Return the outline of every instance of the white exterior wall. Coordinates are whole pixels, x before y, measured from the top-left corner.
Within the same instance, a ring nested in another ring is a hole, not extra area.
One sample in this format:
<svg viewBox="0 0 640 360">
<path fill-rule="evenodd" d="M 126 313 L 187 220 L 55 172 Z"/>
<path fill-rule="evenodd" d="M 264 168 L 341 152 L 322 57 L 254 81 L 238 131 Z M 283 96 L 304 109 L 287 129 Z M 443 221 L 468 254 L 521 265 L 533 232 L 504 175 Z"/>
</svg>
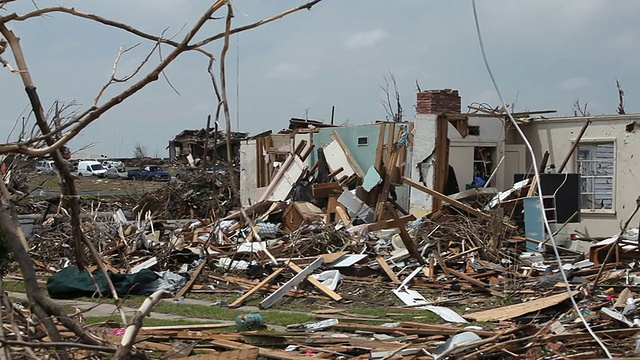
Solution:
<svg viewBox="0 0 640 360">
<path fill-rule="evenodd" d="M 255 140 L 241 141 L 240 152 L 240 194 L 241 206 L 244 207 L 248 206 L 256 201 L 261 194 L 257 192 L 257 181 L 256 172 L 257 166 L 256 161 L 257 157 L 256 150 L 256 144 Z"/>
<path fill-rule="evenodd" d="M 437 115 L 425 114 L 416 114 L 414 125 L 413 148 L 411 159 L 411 179 L 418 182 L 420 178 L 420 173 L 419 164 L 427 158 L 426 167 L 426 172 L 423 177 L 425 186 L 433 189 L 434 183 L 434 170 L 433 166 L 434 156 L 431 156 L 435 147 Z M 417 189 L 411 188 L 410 193 L 410 202 L 409 211 L 419 218 L 431 211 L 432 204 L 432 200 L 431 196 Z"/>
<path fill-rule="evenodd" d="M 581 223 L 567 225 L 564 232 L 569 233 L 577 230 L 593 237 L 607 237 L 618 233 L 622 224 L 626 221 L 636 207 L 636 199 L 640 194 L 640 166 L 640 129 L 633 132 L 627 132 L 625 127 L 635 121 L 640 122 L 640 114 L 591 117 L 592 121 L 582 138 L 582 142 L 597 140 L 613 140 L 615 148 L 614 203 L 614 210 L 582 210 L 581 215 Z M 537 161 L 540 161 L 543 153 L 548 150 L 550 155 L 548 164 L 554 164 L 558 168 L 569 151 L 572 145 L 586 120 L 584 117 L 572 117 L 538 120 L 522 127 L 534 150 Z M 575 153 L 568 163 L 565 172 L 577 172 Z M 638 220 L 634 219 L 630 226 L 634 227 L 638 226 Z M 527 155 L 527 163 L 531 164 L 531 157 Z M 520 140 L 514 137 L 514 141 Z"/>
</svg>

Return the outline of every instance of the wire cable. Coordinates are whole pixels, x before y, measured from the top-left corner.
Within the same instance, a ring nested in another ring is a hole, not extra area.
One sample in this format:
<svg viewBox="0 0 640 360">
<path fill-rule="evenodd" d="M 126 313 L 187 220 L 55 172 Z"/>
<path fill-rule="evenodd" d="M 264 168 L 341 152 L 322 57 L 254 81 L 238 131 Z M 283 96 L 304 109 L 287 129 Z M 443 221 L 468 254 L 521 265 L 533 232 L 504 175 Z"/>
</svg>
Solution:
<svg viewBox="0 0 640 360">
<path fill-rule="evenodd" d="M 593 331 L 584 317 L 581 310 L 578 306 L 574 297 L 564 270 L 562 260 L 559 254 L 554 236 L 544 210 L 543 201 L 542 190 L 540 182 L 540 175 L 535 154 L 531 145 L 524 133 L 513 117 L 510 110 L 506 106 L 489 65 L 486 55 L 479 24 L 475 0 L 472 0 L 472 4 L 476 30 L 483 61 L 495 90 L 502 105 L 509 119 L 524 142 L 532 159 L 534 173 L 536 178 L 538 194 L 542 210 L 542 215 L 545 227 L 550 237 L 550 239 L 558 265 L 570 299 L 573 306 L 585 327 L 589 333 L 603 350 L 608 358 L 613 358 L 606 346 L 598 336 Z"/>
</svg>

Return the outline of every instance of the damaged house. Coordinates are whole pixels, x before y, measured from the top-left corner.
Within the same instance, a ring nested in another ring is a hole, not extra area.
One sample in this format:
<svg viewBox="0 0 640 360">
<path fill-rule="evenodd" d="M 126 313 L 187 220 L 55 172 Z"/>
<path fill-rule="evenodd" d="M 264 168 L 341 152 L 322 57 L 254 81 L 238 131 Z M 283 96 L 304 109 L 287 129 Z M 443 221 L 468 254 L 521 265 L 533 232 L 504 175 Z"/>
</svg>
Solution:
<svg viewBox="0 0 640 360">
<path fill-rule="evenodd" d="M 195 130 L 183 130 L 173 138 L 175 139 L 169 141 L 169 157 L 172 161 L 185 158 L 187 155 L 191 155 L 194 159 L 203 159 L 205 155 L 210 159 L 216 159 L 227 160 L 226 143 L 226 132 L 216 128 L 212 128 Z M 240 140 L 247 138 L 247 133 L 239 132 L 232 132 L 231 135 L 233 158 L 239 157 Z"/>
<path fill-rule="evenodd" d="M 384 164 L 394 160 L 402 173 L 393 175 L 393 199 L 398 207 L 420 218 L 441 205 L 441 199 L 411 185 L 410 180 L 445 195 L 463 194 L 470 190 L 490 195 L 509 189 L 520 180 L 531 177 L 532 161 L 524 144 L 503 113 L 461 113 L 460 95 L 454 89 L 424 91 L 417 94 L 416 116 L 413 122 L 398 123 L 388 122 L 342 127 L 309 120 L 291 119 L 289 128 L 277 134 L 266 132 L 243 141 L 241 147 L 241 199 L 244 206 L 270 199 L 275 200 L 274 189 L 267 189 L 276 177 L 282 177 L 279 191 L 288 194 L 309 169 L 315 170 L 320 156 L 324 156 L 332 173 L 339 173 L 340 185 L 348 187 L 355 178 L 364 179 L 362 187 L 372 189 L 368 181 L 375 181 L 369 169 L 384 173 Z M 546 213 L 553 226 L 559 229 L 564 224 L 562 234 L 566 237 L 576 232 L 591 237 L 606 237 L 619 231 L 620 223 L 634 211 L 638 194 L 628 191 L 636 180 L 631 163 L 638 143 L 636 134 L 640 115 L 615 115 L 579 117 L 532 118 L 542 112 L 515 113 L 525 134 L 532 144 L 537 161 L 545 163 L 541 182 Z M 394 146 L 404 136 L 405 142 L 397 157 L 391 158 Z M 521 208 L 517 208 L 512 216 L 523 217 Z M 362 189 L 354 189 L 362 194 Z"/>
</svg>

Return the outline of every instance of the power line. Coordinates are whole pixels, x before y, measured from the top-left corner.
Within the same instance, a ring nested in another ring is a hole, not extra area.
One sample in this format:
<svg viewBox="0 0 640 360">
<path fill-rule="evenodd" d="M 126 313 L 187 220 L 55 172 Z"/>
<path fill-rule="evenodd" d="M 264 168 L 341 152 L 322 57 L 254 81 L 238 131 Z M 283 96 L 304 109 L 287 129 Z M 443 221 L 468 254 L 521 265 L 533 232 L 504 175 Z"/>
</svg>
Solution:
<svg viewBox="0 0 640 360">
<path fill-rule="evenodd" d="M 546 230 L 549 234 L 549 238 L 551 242 L 558 265 L 570 299 L 573 306 L 585 327 L 593 338 L 604 351 L 608 358 L 613 358 L 608 349 L 598 336 L 593 331 L 584 317 L 581 310 L 578 306 L 573 295 L 570 285 L 563 267 L 563 263 L 559 254 L 554 236 L 544 210 L 542 191 L 537 161 L 532 147 L 530 143 L 520 127 L 511 114 L 511 112 L 506 105 L 500 92 L 488 62 L 481 34 L 477 12 L 475 0 L 472 0 L 472 5 L 477 35 L 484 63 L 494 88 L 505 111 L 512 124 L 525 144 L 531 157 L 535 176 L 539 199 L 541 204 L 541 211 Z"/>
</svg>

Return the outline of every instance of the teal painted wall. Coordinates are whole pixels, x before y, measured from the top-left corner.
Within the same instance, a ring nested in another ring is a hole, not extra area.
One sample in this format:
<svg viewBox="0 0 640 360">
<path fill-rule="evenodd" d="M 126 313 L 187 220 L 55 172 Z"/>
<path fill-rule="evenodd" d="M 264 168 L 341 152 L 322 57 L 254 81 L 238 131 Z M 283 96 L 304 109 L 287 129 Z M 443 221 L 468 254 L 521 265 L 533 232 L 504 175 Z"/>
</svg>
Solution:
<svg viewBox="0 0 640 360">
<path fill-rule="evenodd" d="M 317 133 L 313 133 L 313 142 L 315 148 L 309 159 L 309 164 L 312 165 L 317 161 L 317 148 L 327 146 L 332 140 L 332 134 L 334 130 L 338 133 L 364 172 L 366 173 L 369 168 L 374 165 L 377 145 L 380 129 L 380 124 L 371 124 L 367 125 L 351 126 L 331 128 L 323 128 Z M 358 137 L 367 137 L 368 143 L 366 146 L 358 145 Z"/>
</svg>

